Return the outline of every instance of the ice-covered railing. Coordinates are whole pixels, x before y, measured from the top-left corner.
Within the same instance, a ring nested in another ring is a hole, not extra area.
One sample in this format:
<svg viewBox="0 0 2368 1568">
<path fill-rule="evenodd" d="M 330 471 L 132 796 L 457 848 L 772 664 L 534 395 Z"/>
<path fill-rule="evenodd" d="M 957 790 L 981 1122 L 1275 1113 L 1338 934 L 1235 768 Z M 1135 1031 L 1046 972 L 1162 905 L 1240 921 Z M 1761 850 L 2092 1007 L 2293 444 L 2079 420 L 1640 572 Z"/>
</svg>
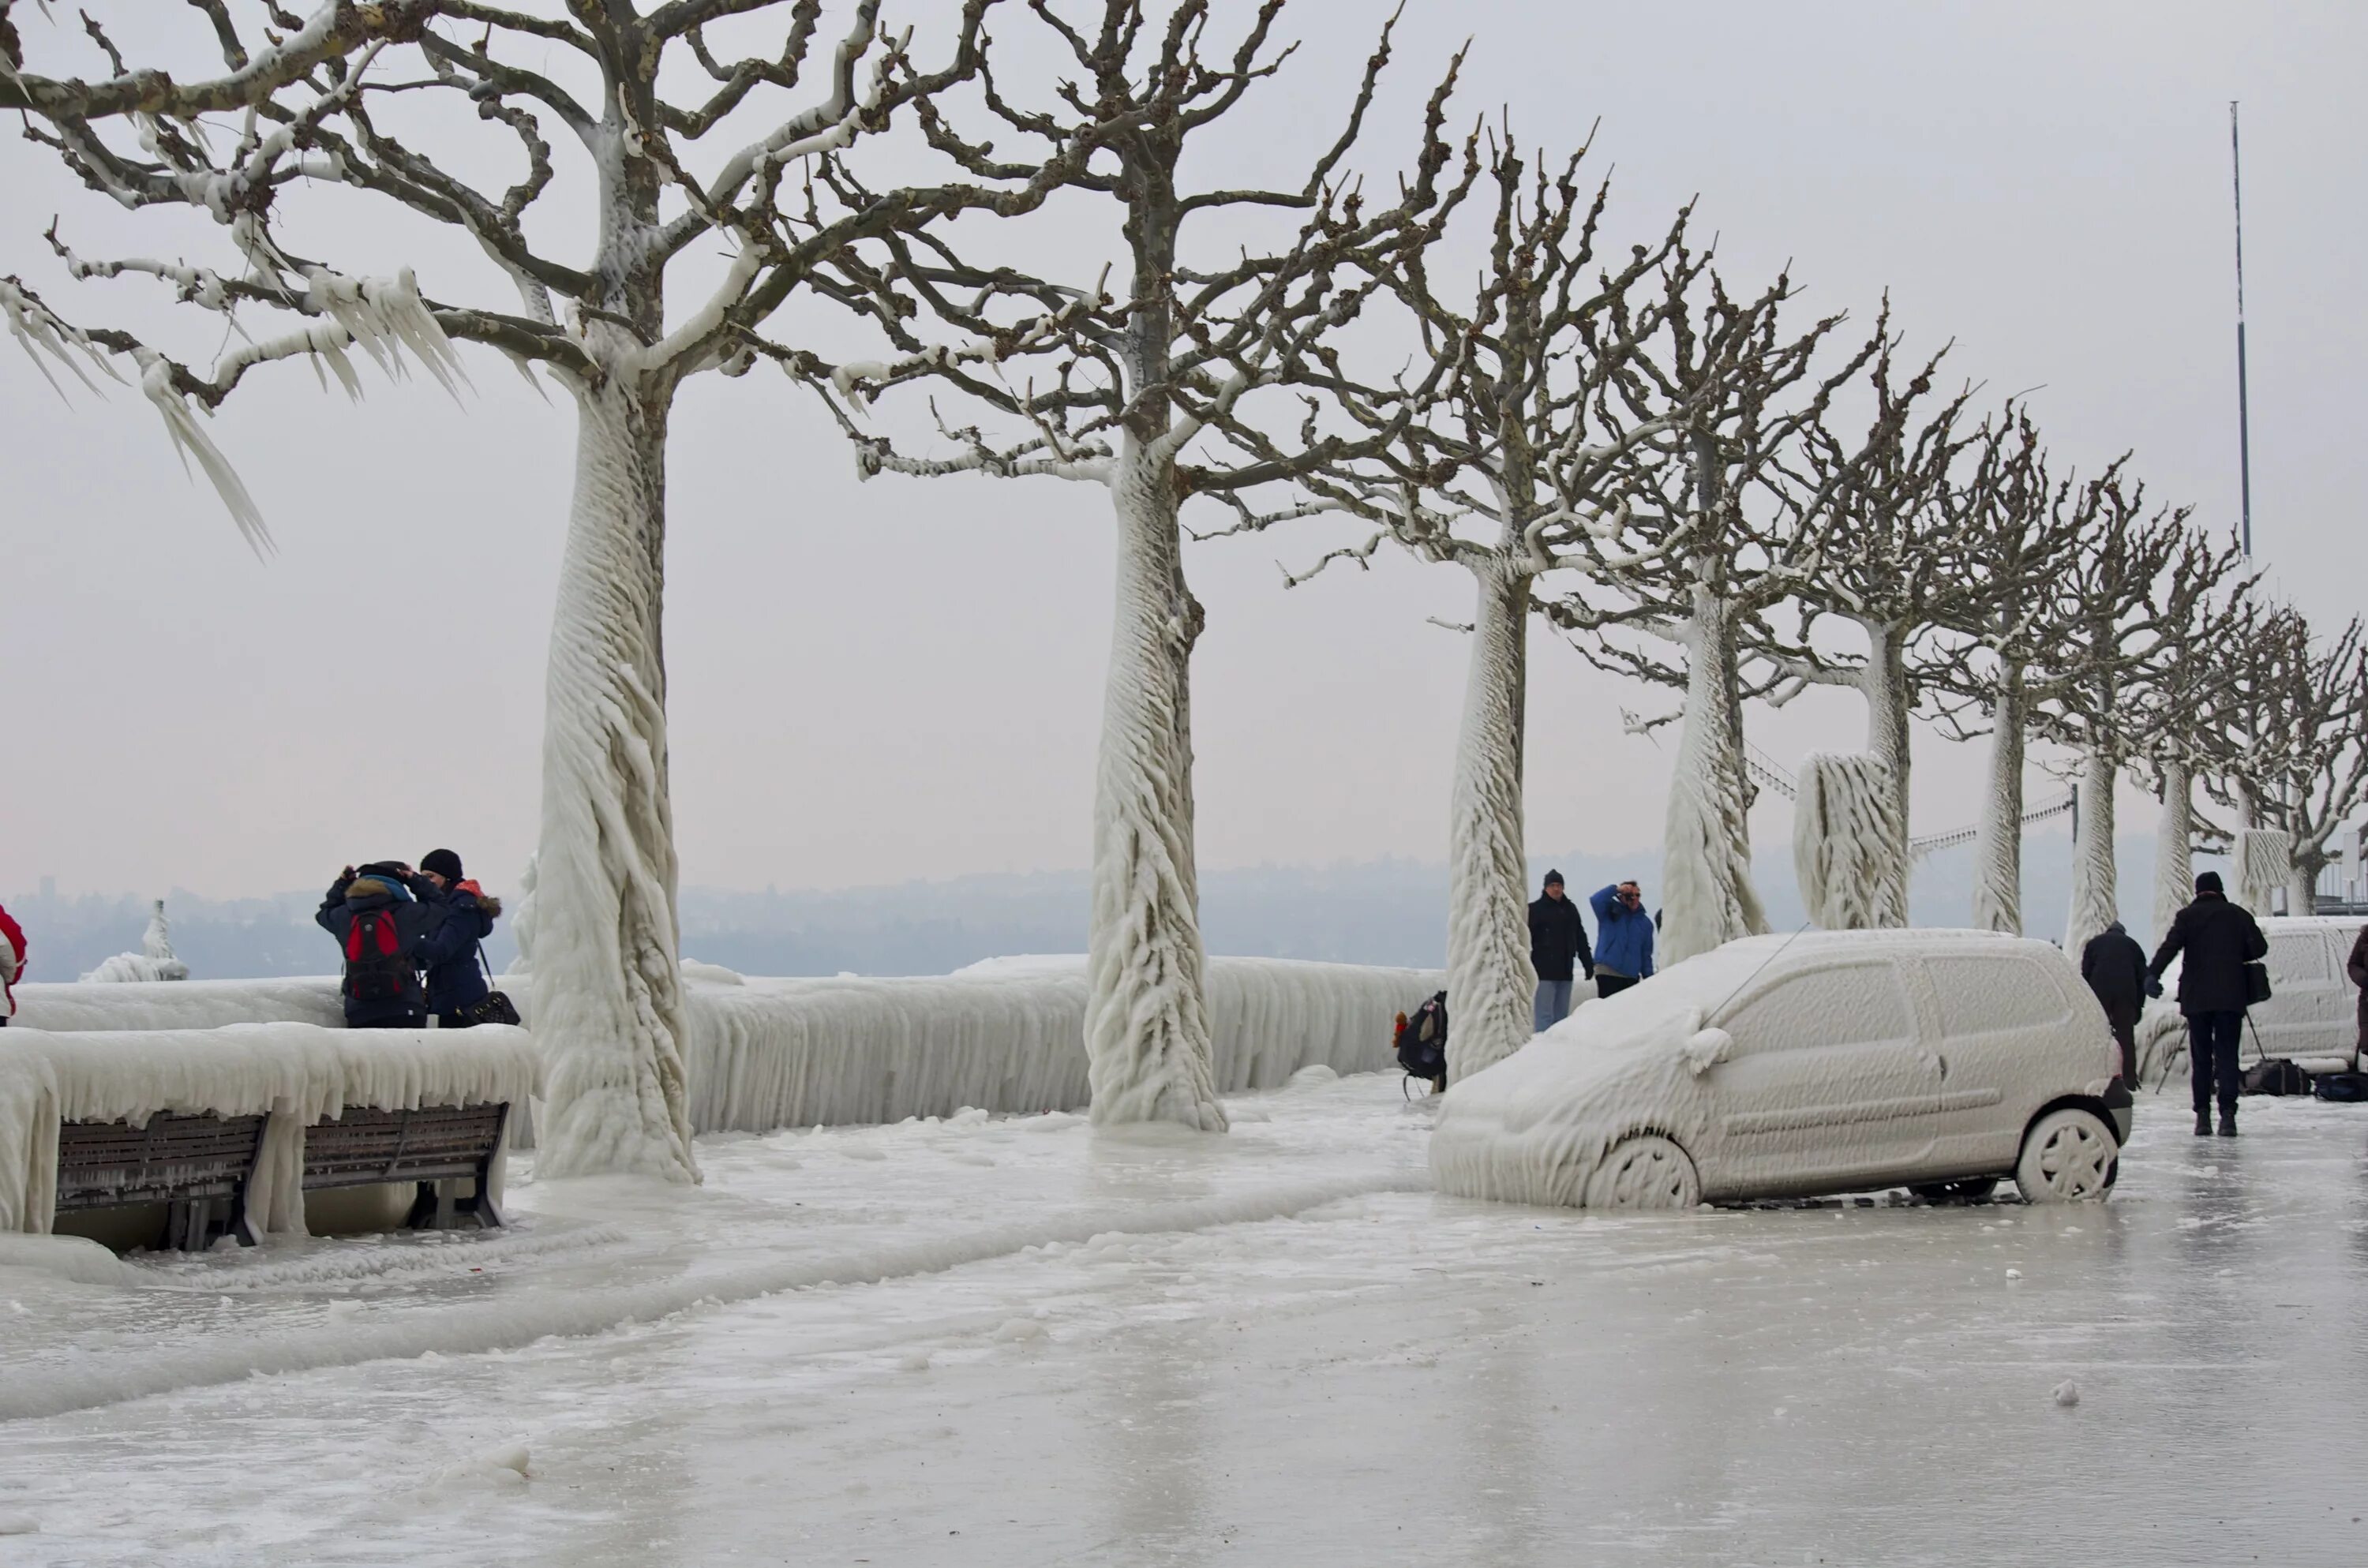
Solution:
<svg viewBox="0 0 2368 1568">
<path fill-rule="evenodd" d="M 169 985 L 130 985 L 97 983 L 35 983 L 17 986 L 18 1027 L 54 1031 L 128 1031 L 207 1029 L 242 1023 L 297 1022 L 334 1028 L 344 1023 L 337 980 L 332 976 L 285 979 L 186 981 Z"/>
<path fill-rule="evenodd" d="M 1754 780 L 1789 799 L 1798 799 L 1798 783 L 1793 774 L 1757 745 L 1745 743 L 1745 767 Z M 1912 837 L 1907 844 L 1911 857 L 1918 858 L 1944 848 L 1973 841 L 1979 834 L 1979 824 L 1969 824 L 1944 832 Z M 2070 791 L 2049 804 L 2026 812 L 2019 820 L 2025 829 L 2074 811 L 2078 796 Z"/>
<path fill-rule="evenodd" d="M 256 1231 L 302 1232 L 302 1179 L 304 1130 L 353 1106 L 392 1110 L 449 1104 L 526 1103 L 539 1085 L 539 1066 L 530 1039 L 521 1029 L 495 1027 L 460 1032 L 326 1028 L 302 1023 L 269 1023 L 220 1028 L 59 1032 L 15 1026 L 0 1033 L 0 1232 L 48 1232 L 53 1218 L 61 1120 L 130 1121 L 138 1126 L 158 1113 L 268 1117 L 262 1149 L 245 1194 L 246 1218 Z M 497 1205 L 501 1154 L 493 1166 Z"/>
<path fill-rule="evenodd" d="M 1083 1033 L 1087 985 L 1083 957 L 996 960 L 944 977 L 744 980 L 702 965 L 686 966 L 692 1034 L 685 1051 L 693 1124 L 699 1131 L 888 1122 L 974 1107 L 994 1111 L 1070 1110 L 1089 1101 Z M 1394 1017 L 1445 985 L 1441 971 L 1258 959 L 1214 958 L 1206 971 L 1215 1085 L 1220 1094 L 1280 1085 L 1302 1067 L 1321 1063 L 1342 1073 L 1379 1070 L 1391 1062 Z"/>
<path fill-rule="evenodd" d="M 685 963 L 690 1037 L 684 1046 L 694 1128 L 700 1132 L 884 1122 L 976 1107 L 991 1110 L 1074 1109 L 1088 1102 L 1083 1042 L 1084 959 L 1058 957 L 996 960 L 945 977 L 756 979 L 695 962 Z M 1394 1017 L 1445 986 L 1441 971 L 1261 959 L 1212 958 L 1207 975 L 1216 1086 L 1220 1094 L 1280 1085 L 1301 1067 L 1320 1063 L 1345 1074 L 1389 1066 Z M 51 1030 L 201 1029 L 236 1022 L 290 1020 L 335 1026 L 341 1017 L 336 980 L 318 978 L 131 986 L 49 984 L 19 987 L 20 1023 Z M 518 986 L 514 998 L 531 1011 L 530 987 Z"/>
</svg>

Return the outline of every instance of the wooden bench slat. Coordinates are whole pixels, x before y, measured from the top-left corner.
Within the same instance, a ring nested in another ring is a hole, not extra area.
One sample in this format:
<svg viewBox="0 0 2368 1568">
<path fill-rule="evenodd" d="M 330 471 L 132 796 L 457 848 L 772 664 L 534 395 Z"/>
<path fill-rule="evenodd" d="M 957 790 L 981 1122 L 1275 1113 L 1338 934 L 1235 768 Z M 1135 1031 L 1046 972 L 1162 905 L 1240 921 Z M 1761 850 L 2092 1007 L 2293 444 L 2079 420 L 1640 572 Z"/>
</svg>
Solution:
<svg viewBox="0 0 2368 1568">
<path fill-rule="evenodd" d="M 507 1103 L 424 1107 L 404 1111 L 349 1107 L 338 1118 L 323 1119 L 306 1130 L 302 1186 L 305 1191 L 408 1181 L 418 1182 L 422 1195 L 407 1222 L 446 1224 L 456 1212 L 467 1212 L 489 1227 L 502 1223 L 486 1188 L 508 1109 Z M 474 1181 L 475 1195 L 456 1201 L 437 1184 L 465 1178 Z"/>
<path fill-rule="evenodd" d="M 215 1234 L 211 1210 L 214 1200 L 229 1199 L 228 1230 L 251 1244 L 242 1210 L 244 1188 L 254 1171 L 268 1119 L 259 1114 L 224 1117 L 211 1112 L 193 1115 L 156 1114 L 137 1130 L 126 1122 L 65 1121 L 60 1125 L 56 1210 L 67 1212 L 162 1202 L 171 1210 L 166 1232 L 170 1245 L 203 1247 Z"/>
</svg>

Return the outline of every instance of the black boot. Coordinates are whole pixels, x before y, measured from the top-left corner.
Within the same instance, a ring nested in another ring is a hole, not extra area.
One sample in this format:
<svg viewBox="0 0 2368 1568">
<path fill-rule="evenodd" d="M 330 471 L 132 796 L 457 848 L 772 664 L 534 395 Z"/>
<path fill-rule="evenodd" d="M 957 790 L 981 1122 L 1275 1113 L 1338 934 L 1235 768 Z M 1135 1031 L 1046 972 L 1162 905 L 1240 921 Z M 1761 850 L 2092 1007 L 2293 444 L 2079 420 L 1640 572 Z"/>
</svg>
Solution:
<svg viewBox="0 0 2368 1568">
<path fill-rule="evenodd" d="M 2225 1108 L 2220 1110 L 2218 1124 L 2218 1137 L 2232 1138 L 2238 1135 L 2236 1115 L 2234 1108 Z"/>
<path fill-rule="evenodd" d="M 2194 1134 L 2198 1136 L 2210 1136 L 2213 1131 L 2211 1114 L 2208 1109 L 2199 1109 L 2195 1114 Z"/>
</svg>

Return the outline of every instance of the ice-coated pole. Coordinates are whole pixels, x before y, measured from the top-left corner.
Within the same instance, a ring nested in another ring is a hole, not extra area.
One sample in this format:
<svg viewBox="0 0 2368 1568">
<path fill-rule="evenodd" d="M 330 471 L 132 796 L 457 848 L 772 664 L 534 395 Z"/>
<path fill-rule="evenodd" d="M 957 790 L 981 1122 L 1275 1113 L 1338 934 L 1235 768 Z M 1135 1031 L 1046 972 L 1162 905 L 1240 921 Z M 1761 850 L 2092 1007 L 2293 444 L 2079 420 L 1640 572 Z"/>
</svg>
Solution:
<svg viewBox="0 0 2368 1568">
<path fill-rule="evenodd" d="M 2240 548 L 2248 560 L 2251 553 L 2251 536 L 2249 494 L 2249 454 L 2245 313 L 2242 278 L 2241 167 L 2238 136 L 2238 104 L 2230 100 L 2232 169 L 2232 190 L 2235 216 L 2237 359 L 2239 407 L 2240 488 Z"/>
</svg>

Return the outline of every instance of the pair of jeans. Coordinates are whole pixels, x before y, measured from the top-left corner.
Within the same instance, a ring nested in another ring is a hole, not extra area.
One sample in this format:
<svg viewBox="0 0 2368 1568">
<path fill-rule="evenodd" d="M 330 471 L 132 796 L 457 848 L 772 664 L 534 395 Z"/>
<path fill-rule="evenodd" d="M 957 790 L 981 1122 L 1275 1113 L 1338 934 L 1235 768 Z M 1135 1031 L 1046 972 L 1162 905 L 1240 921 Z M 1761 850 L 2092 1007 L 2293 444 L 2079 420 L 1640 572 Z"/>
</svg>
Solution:
<svg viewBox="0 0 2368 1568">
<path fill-rule="evenodd" d="M 1537 987 L 1533 1010 L 1535 1032 L 1543 1033 L 1569 1014 L 1573 984 L 1570 979 L 1558 980 L 1541 980 Z"/>
<path fill-rule="evenodd" d="M 2225 1115 L 2234 1116 L 2241 1089 L 2240 1042 L 2245 1014 L 2240 1011 L 2195 1013 L 2188 1017 L 2193 1109 L 2200 1115 L 2211 1109 L 2215 1086 L 2219 1109 Z"/>
<path fill-rule="evenodd" d="M 1594 979 L 1600 998 L 1607 998 L 1638 983 L 1638 977 L 1612 973 L 1599 967 Z"/>
</svg>

